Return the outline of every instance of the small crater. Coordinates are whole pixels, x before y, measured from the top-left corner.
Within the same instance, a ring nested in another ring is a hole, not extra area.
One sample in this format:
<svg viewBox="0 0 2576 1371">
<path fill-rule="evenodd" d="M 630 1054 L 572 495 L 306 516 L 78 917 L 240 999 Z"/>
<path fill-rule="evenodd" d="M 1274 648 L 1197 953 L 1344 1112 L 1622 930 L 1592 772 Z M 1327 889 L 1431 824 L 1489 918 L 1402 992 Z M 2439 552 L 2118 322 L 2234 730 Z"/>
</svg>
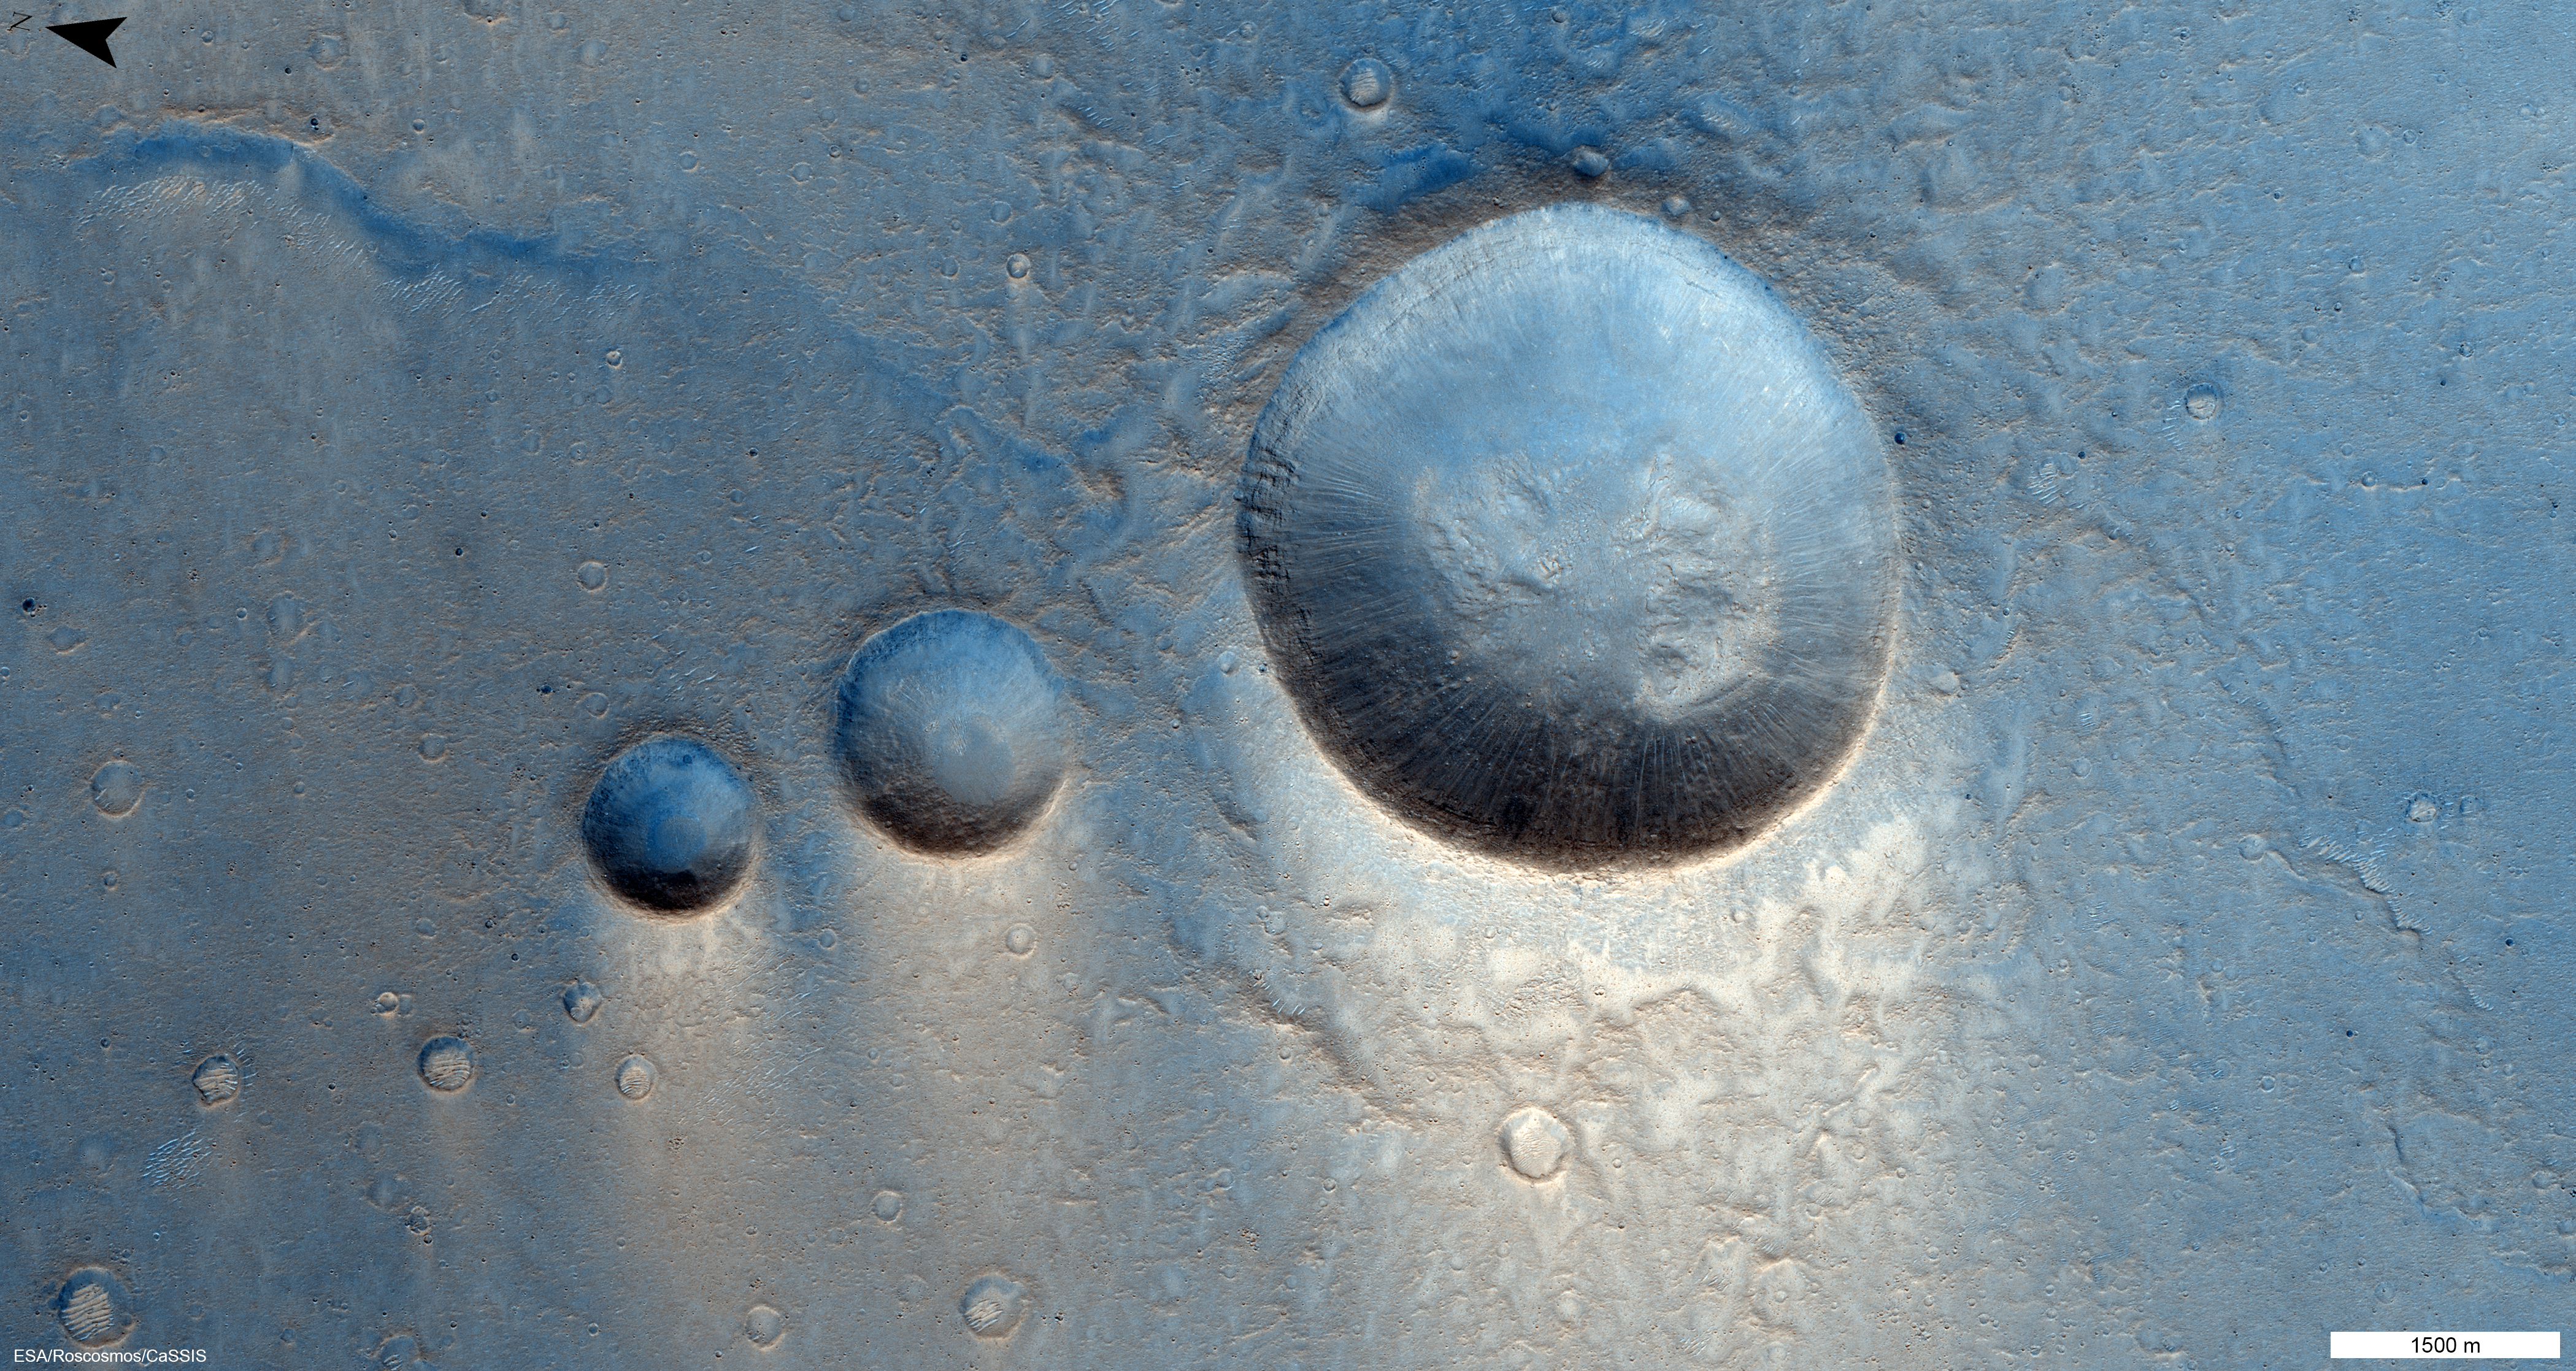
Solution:
<svg viewBox="0 0 2576 1371">
<path fill-rule="evenodd" d="M 1386 103 L 1393 92 L 1393 75 L 1386 63 L 1374 58 L 1362 58 L 1350 64 L 1342 75 L 1342 90 L 1345 98 L 1354 108 L 1373 109 Z"/>
<path fill-rule="evenodd" d="M 303 636 L 308 625 L 302 603 L 291 595 L 279 595 L 273 599 L 267 611 L 267 618 L 272 636 L 281 644 L 293 643 Z"/>
<path fill-rule="evenodd" d="M 704 745 L 687 737 L 663 736 L 642 742 L 614 759 L 596 783 L 584 812 L 582 834 L 594 866 L 608 886 L 622 897 L 650 910 L 672 913 L 696 912 L 719 904 L 735 891 L 752 865 L 758 812 L 753 792 L 726 760 Z"/>
<path fill-rule="evenodd" d="M 605 565 L 595 560 L 585 560 L 578 565 L 575 571 L 576 581 L 586 591 L 597 591 L 603 588 L 607 579 Z"/>
<path fill-rule="evenodd" d="M 776 1346 L 783 1335 L 784 1319 L 779 1310 L 765 1304 L 755 1304 L 745 1314 L 742 1327 L 745 1337 L 756 1346 L 766 1349 Z"/>
<path fill-rule="evenodd" d="M 866 815 L 908 848 L 940 855 L 976 855 L 1001 847 L 1030 825 L 1052 799 L 1066 768 L 1060 687 L 1035 643 L 1021 629 L 988 615 L 970 611 L 940 610 L 913 616 L 873 636 L 854 656 L 841 681 L 835 749 L 846 782 Z"/>
<path fill-rule="evenodd" d="M 584 980 L 578 980 L 563 991 L 562 1002 L 564 1013 L 573 1023 L 582 1024 L 590 1022 L 604 1002 L 604 996 L 596 986 Z"/>
<path fill-rule="evenodd" d="M 103 765 L 94 773 L 90 786 L 93 803 L 99 811 L 111 817 L 122 817 L 130 813 L 138 806 L 144 790 L 144 781 L 138 768 L 122 760 L 116 760 Z"/>
<path fill-rule="evenodd" d="M 892 1189 L 882 1189 L 875 1195 L 872 1205 L 872 1211 L 877 1218 L 888 1223 L 895 1222 L 902 1214 L 905 1199 L 900 1192 Z"/>
<path fill-rule="evenodd" d="M 201 1101 L 209 1107 L 227 1103 L 239 1095 L 243 1078 L 239 1067 L 230 1056 L 219 1053 L 205 1058 L 196 1068 L 192 1076 L 192 1083 Z"/>
<path fill-rule="evenodd" d="M 958 1307 L 969 1331 L 977 1337 L 995 1339 L 1008 1337 L 1018 1326 L 1024 1314 L 1025 1292 L 1021 1284 L 1005 1275 L 987 1274 L 970 1283 L 961 1296 Z"/>
<path fill-rule="evenodd" d="M 638 1054 L 626 1056 L 617 1066 L 614 1077 L 616 1089 L 621 1096 L 631 1101 L 640 1101 L 651 1094 L 657 1081 L 657 1069 L 650 1059 Z"/>
<path fill-rule="evenodd" d="M 476 1060 L 471 1046 L 456 1036 L 442 1035 L 431 1039 L 421 1048 L 417 1062 L 419 1076 L 429 1088 L 445 1094 L 463 1090 L 476 1074 Z"/>
<path fill-rule="evenodd" d="M 2193 420 L 2203 422 L 2213 420 L 2221 413 L 2222 403 L 2221 396 L 2215 387 L 2205 383 L 2193 385 L 2186 390 L 2183 400 L 2183 412 Z"/>
<path fill-rule="evenodd" d="M 1525 1179 L 1534 1182 L 1548 1179 L 1561 1172 L 1571 1145 L 1569 1134 L 1561 1122 L 1547 1110 L 1531 1107 L 1517 1111 L 1506 1118 L 1499 1132 L 1499 1140 L 1505 1159 L 1513 1171 Z"/>
<path fill-rule="evenodd" d="M 91 1267 L 76 1271 L 61 1287 L 52 1305 L 67 1337 L 85 1350 L 103 1347 L 122 1338 L 132 1325 L 131 1302 L 126 1290 L 113 1274 L 101 1268 Z"/>
<path fill-rule="evenodd" d="M 1025 956 L 1034 948 L 1035 934 L 1033 928 L 1024 922 L 1010 927 L 1004 935 L 1003 942 L 1006 950 L 1014 956 Z"/>
</svg>

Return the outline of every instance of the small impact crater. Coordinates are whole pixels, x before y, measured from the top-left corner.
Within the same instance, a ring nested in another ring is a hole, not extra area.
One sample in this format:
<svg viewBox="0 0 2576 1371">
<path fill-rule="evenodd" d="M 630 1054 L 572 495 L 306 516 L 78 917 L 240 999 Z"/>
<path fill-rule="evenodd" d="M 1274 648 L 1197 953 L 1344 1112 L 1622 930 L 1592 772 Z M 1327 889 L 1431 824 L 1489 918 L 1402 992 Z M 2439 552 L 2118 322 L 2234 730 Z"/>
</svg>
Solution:
<svg viewBox="0 0 2576 1371">
<path fill-rule="evenodd" d="M 634 903 L 662 913 L 693 913 L 719 904 L 736 890 L 752 864 L 757 810 L 755 795 L 731 765 L 705 745 L 688 738 L 665 735 L 638 744 L 617 757 L 599 777 L 585 810 L 581 832 L 595 868 L 612 891 Z"/>
<path fill-rule="evenodd" d="M 1393 92 L 1393 74 L 1385 63 L 1373 57 L 1365 57 L 1352 62 L 1343 74 L 1342 89 L 1346 100 L 1357 109 L 1372 109 L 1384 104 Z"/>
<path fill-rule="evenodd" d="M 221 1105 L 237 1097 L 241 1090 L 242 1074 L 236 1062 L 226 1054 L 217 1053 L 206 1058 L 194 1069 L 192 1083 L 201 1101 L 208 1106 Z"/>
<path fill-rule="evenodd" d="M 1571 1148 L 1570 1136 L 1561 1121 L 1544 1109 L 1530 1107 L 1516 1111 L 1505 1119 L 1499 1133 L 1499 1141 L 1504 1158 L 1513 1171 L 1523 1179 L 1534 1182 L 1552 1178 L 1561 1172 Z"/>
<path fill-rule="evenodd" d="M 123 760 L 116 760 L 103 765 L 94 773 L 91 783 L 91 797 L 98 811 L 111 817 L 122 817 L 130 813 L 139 805 L 144 789 L 143 778 L 138 768 Z"/>
<path fill-rule="evenodd" d="M 1024 1316 L 1025 1290 L 1020 1283 L 1002 1274 L 986 1274 L 970 1283 L 961 1296 L 958 1307 L 969 1331 L 979 1338 L 1001 1339 L 1010 1336 Z"/>
<path fill-rule="evenodd" d="M 1001 847 L 1026 829 L 1046 807 L 1062 780 L 1066 765 L 1061 688 L 1034 641 L 1014 625 L 977 611 L 943 610 L 912 616 L 871 637 L 855 654 L 841 682 L 835 753 L 861 812 L 906 847 L 934 855 L 978 855 Z"/>
<path fill-rule="evenodd" d="M 74 1272 L 60 1288 L 52 1304 L 55 1313 L 67 1337 L 81 1348 L 100 1348 L 115 1342 L 129 1332 L 133 1322 L 130 1297 L 120 1281 L 108 1270 L 90 1266 Z"/>
<path fill-rule="evenodd" d="M 431 1089 L 445 1094 L 463 1090 L 476 1074 L 476 1060 L 472 1048 L 460 1038 L 450 1035 L 440 1035 L 424 1044 L 416 1061 L 421 1080 Z"/>
</svg>

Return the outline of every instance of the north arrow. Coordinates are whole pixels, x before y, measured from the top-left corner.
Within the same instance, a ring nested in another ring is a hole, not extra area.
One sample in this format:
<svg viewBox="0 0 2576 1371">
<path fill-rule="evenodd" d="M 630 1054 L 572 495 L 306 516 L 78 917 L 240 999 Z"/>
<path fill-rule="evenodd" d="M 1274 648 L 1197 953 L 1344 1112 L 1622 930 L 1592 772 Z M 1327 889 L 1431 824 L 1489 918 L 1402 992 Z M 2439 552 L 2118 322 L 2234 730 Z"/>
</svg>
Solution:
<svg viewBox="0 0 2576 1371">
<path fill-rule="evenodd" d="M 51 31 L 113 67 L 117 63 L 107 39 L 126 19 L 120 18 L 107 19 L 49 26 Z"/>
</svg>

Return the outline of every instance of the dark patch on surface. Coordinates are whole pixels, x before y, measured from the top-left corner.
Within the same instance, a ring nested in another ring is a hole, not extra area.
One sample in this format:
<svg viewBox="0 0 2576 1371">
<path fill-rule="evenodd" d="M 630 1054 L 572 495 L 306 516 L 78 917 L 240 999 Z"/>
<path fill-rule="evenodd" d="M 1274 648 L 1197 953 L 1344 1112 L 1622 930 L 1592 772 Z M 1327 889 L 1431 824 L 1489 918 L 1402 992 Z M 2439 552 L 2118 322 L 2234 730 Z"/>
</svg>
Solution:
<svg viewBox="0 0 2576 1371">
<path fill-rule="evenodd" d="M 1396 154 L 1387 159 L 1374 181 L 1359 192 L 1357 202 L 1381 213 L 1392 214 L 1406 202 L 1447 188 L 1471 177 L 1477 171 L 1474 158 L 1444 145 L 1427 145 Z"/>
</svg>

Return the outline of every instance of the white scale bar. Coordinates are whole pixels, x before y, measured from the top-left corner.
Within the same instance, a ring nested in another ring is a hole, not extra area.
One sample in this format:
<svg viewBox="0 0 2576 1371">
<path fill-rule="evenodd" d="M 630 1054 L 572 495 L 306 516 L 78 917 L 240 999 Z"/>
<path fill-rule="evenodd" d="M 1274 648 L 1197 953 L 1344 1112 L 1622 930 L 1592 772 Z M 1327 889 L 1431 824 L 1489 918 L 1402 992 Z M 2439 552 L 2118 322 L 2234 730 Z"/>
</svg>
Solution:
<svg viewBox="0 0 2576 1371">
<path fill-rule="evenodd" d="M 2529 1331 L 2428 1332 L 2406 1331 L 2334 1331 L 2330 1333 L 2330 1358 L 2337 1359 L 2557 1359 L 2560 1354 L 2560 1333 Z"/>
</svg>

